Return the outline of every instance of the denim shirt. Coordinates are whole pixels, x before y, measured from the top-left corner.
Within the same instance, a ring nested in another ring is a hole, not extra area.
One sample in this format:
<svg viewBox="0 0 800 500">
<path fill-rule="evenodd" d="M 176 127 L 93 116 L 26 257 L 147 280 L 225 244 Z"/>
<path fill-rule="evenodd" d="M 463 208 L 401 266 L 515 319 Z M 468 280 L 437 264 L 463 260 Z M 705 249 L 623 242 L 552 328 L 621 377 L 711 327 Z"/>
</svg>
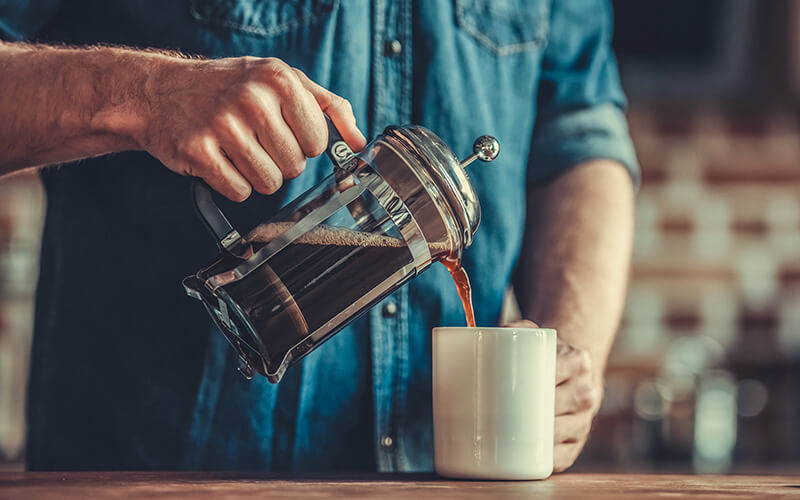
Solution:
<svg viewBox="0 0 800 500">
<path fill-rule="evenodd" d="M 185 296 L 179 283 L 217 253 L 189 204 L 187 179 L 173 174 L 144 152 L 128 152 L 41 172 L 48 199 L 37 301 L 28 412 L 28 459 L 31 469 L 194 469 L 426 471 L 432 469 L 431 328 L 440 325 L 464 325 L 464 314 L 454 286 L 444 267 L 436 264 L 343 330 L 272 386 L 262 376 L 246 382 L 236 371 L 236 357 L 197 302 Z M 504 293 L 519 258 L 525 220 L 525 188 L 544 183 L 584 160 L 601 157 L 620 161 L 638 183 L 638 168 L 623 113 L 624 100 L 611 47 L 612 23 L 608 1 L 595 0 L 0 0 L 0 34 L 4 39 L 76 44 L 102 43 L 173 49 L 214 58 L 244 55 L 278 57 L 306 72 L 313 80 L 350 100 L 361 128 L 372 138 L 390 124 L 421 123 L 442 137 L 458 156 L 467 156 L 477 135 L 497 136 L 503 149 L 494 164 L 472 164 L 469 173 L 481 201 L 483 220 L 463 262 L 472 279 L 477 323 L 491 326 L 499 321 Z M 224 207 L 235 224 L 245 231 L 318 182 L 332 167 L 326 159 L 315 159 L 300 178 L 287 183 L 278 194 Z"/>
</svg>

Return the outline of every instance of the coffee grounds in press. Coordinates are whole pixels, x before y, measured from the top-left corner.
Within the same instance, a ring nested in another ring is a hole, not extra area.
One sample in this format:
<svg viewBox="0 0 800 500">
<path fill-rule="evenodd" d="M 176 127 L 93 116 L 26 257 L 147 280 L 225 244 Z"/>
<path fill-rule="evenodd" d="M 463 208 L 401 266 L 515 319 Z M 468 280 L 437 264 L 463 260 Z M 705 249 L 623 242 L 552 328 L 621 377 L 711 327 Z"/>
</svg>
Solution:
<svg viewBox="0 0 800 500">
<path fill-rule="evenodd" d="M 356 231 L 344 228 L 335 228 L 330 226 L 320 225 L 302 234 L 292 242 L 291 246 L 298 248 L 307 245 L 331 249 L 338 248 L 358 248 L 356 247 L 395 249 L 406 248 L 405 242 L 401 239 L 378 234 Z M 466 271 L 461 265 L 460 260 L 446 258 L 442 262 L 451 274 L 464 310 L 467 326 L 476 327 L 471 295 L 471 286 Z M 247 239 L 252 242 L 267 243 L 293 226 L 294 222 L 263 223 L 248 234 Z M 432 253 L 442 253 L 449 250 L 446 244 L 439 242 L 432 242 L 430 248 Z M 394 260 L 388 257 L 385 263 L 388 265 Z"/>
</svg>

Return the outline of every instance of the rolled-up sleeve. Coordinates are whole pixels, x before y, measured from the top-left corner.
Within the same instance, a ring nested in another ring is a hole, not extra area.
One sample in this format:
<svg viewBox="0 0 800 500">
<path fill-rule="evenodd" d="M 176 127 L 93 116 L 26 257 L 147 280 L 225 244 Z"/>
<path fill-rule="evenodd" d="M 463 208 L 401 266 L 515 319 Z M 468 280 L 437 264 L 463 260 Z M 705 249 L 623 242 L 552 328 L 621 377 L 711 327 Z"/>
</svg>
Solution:
<svg viewBox="0 0 800 500">
<path fill-rule="evenodd" d="M 0 40 L 14 42 L 34 40 L 40 30 L 55 14 L 63 0 L 0 0 Z"/>
<path fill-rule="evenodd" d="M 613 30 L 613 18 L 610 3 L 604 0 L 561 0 L 553 2 L 551 11 L 548 44 L 543 55 L 540 82 L 537 99 L 537 116 L 532 140 L 527 179 L 530 186 L 546 182 L 582 162 L 599 158 L 615 160 L 628 169 L 635 187 L 640 184 L 640 169 L 629 133 L 625 114 L 626 100 L 620 84 L 616 60 L 611 45 Z"/>
</svg>

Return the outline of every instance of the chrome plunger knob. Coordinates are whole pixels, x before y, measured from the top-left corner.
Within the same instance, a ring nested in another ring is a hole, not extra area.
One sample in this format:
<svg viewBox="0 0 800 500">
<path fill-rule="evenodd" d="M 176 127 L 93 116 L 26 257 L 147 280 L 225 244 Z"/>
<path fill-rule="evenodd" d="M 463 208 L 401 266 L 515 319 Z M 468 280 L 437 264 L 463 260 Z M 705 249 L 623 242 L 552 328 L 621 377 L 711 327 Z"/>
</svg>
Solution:
<svg viewBox="0 0 800 500">
<path fill-rule="evenodd" d="M 493 161 L 499 153 L 500 147 L 498 140 L 490 135 L 483 135 L 476 139 L 473 145 L 473 153 L 459 163 L 463 169 L 466 167 L 476 159 L 486 162 Z"/>
</svg>

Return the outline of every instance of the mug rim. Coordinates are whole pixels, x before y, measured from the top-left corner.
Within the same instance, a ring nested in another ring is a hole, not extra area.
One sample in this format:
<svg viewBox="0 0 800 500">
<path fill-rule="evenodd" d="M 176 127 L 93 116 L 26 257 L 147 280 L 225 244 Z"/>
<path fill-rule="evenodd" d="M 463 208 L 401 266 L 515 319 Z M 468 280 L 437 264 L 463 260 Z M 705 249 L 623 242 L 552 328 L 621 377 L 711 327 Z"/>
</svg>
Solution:
<svg viewBox="0 0 800 500">
<path fill-rule="evenodd" d="M 447 332 L 452 332 L 470 334 L 481 332 L 488 333 L 503 334 L 515 332 L 520 333 L 544 333 L 550 335 L 557 335 L 557 330 L 553 328 L 537 327 L 477 327 L 441 326 L 432 328 L 432 333 L 435 334 Z"/>
</svg>

